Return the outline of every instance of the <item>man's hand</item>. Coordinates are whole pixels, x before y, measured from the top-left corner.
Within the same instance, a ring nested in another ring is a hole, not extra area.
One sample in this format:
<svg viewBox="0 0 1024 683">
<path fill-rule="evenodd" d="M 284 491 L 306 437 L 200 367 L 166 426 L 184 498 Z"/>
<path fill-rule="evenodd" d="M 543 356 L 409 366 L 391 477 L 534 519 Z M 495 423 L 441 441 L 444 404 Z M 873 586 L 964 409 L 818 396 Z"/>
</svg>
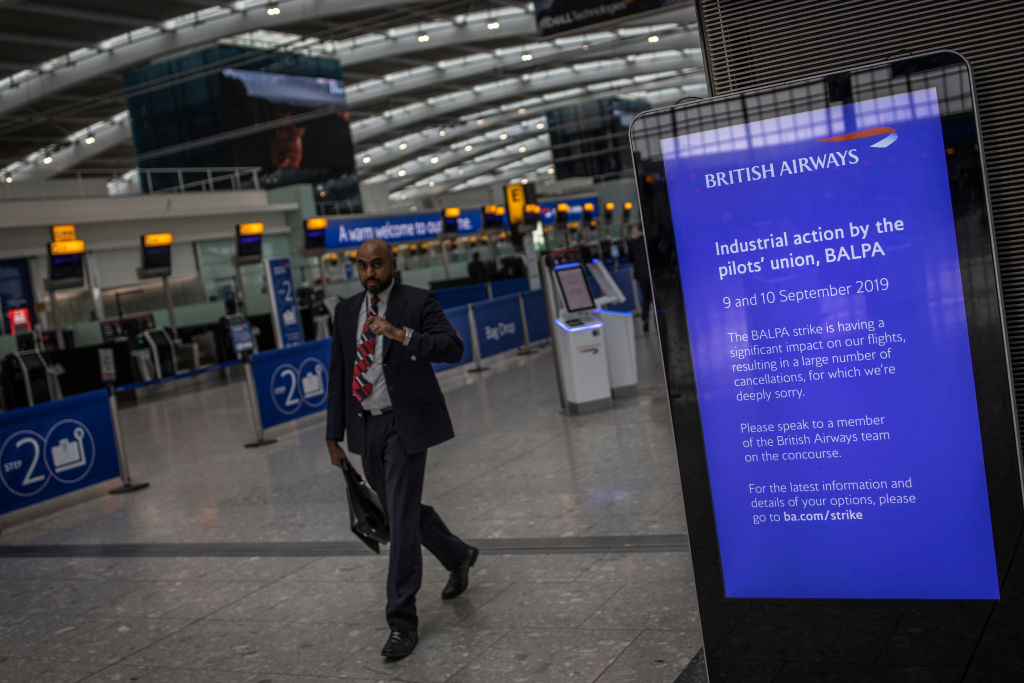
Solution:
<svg viewBox="0 0 1024 683">
<path fill-rule="evenodd" d="M 405 337 L 405 330 L 402 328 L 398 328 L 392 325 L 381 317 L 377 316 L 370 320 L 368 324 L 370 331 L 377 335 L 384 336 L 400 343 L 404 341 Z"/>
<path fill-rule="evenodd" d="M 337 467 L 341 467 L 343 461 L 347 459 L 346 453 L 336 441 L 331 440 L 327 440 L 327 446 L 332 464 Z"/>
</svg>

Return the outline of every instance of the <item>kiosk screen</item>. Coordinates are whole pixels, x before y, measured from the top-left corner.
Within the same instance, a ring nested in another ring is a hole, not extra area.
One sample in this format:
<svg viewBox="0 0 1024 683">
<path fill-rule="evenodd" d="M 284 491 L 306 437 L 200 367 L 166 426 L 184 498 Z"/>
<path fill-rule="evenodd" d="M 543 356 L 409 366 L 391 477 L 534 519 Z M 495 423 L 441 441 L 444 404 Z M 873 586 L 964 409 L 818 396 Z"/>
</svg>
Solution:
<svg viewBox="0 0 1024 683">
<path fill-rule="evenodd" d="M 583 269 L 577 264 L 556 266 L 554 272 L 557 279 L 568 311 L 576 312 L 594 308 L 594 302 L 585 277 Z"/>
<path fill-rule="evenodd" d="M 230 336 L 233 350 L 236 354 L 240 354 L 244 352 L 252 351 L 254 347 L 251 326 L 248 321 L 243 321 L 239 322 L 231 322 L 229 325 Z"/>
</svg>

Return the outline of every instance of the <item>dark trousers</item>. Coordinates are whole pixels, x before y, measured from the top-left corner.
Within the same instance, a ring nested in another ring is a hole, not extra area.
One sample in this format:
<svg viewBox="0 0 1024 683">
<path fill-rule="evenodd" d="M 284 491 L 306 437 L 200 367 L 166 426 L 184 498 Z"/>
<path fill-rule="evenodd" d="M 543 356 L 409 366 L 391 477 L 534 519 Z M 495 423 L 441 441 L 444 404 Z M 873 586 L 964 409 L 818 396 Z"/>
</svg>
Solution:
<svg viewBox="0 0 1024 683">
<path fill-rule="evenodd" d="M 639 290 L 641 297 L 641 307 L 640 305 L 642 321 L 649 321 L 649 314 L 652 302 L 652 295 L 651 282 L 648 280 L 637 279 L 637 289 Z"/>
<path fill-rule="evenodd" d="M 387 512 L 390 526 L 390 544 L 386 618 L 391 630 L 414 631 L 418 628 L 415 600 L 422 578 L 421 543 L 450 571 L 459 566 L 468 556 L 469 546 L 450 531 L 433 508 L 421 503 L 426 457 L 426 451 L 407 453 L 399 437 L 394 412 L 383 415 L 366 417 L 366 447 L 362 459 L 365 477 L 380 499 Z"/>
</svg>

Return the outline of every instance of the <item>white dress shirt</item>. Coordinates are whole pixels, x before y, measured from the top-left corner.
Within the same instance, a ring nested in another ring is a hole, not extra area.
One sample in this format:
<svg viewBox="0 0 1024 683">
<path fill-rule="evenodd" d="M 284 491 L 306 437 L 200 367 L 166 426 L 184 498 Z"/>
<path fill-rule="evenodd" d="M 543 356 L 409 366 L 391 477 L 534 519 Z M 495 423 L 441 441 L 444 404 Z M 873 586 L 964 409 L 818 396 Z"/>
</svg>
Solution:
<svg viewBox="0 0 1024 683">
<path fill-rule="evenodd" d="M 392 405 L 383 368 L 383 348 L 386 337 L 382 335 L 377 335 L 370 367 L 363 373 L 362 377 L 372 384 L 372 393 L 360 403 L 365 410 L 386 410 Z M 357 326 L 357 343 L 366 321 L 370 306 L 371 299 L 374 295 L 367 291 L 361 308 Z M 378 307 L 378 317 L 384 318 L 391 291 L 394 286 L 394 280 L 387 288 L 377 293 L 379 298 Z"/>
</svg>

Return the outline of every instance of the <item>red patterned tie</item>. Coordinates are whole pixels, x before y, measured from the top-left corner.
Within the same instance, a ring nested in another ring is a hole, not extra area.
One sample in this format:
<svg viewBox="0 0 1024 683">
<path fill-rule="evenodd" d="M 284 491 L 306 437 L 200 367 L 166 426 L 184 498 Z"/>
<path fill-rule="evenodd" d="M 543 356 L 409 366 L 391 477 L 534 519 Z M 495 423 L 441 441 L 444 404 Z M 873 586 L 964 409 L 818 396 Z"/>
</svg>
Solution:
<svg viewBox="0 0 1024 683">
<path fill-rule="evenodd" d="M 373 391 L 373 385 L 362 377 L 372 364 L 377 336 L 369 330 L 369 324 L 378 314 L 379 297 L 375 295 L 371 300 L 367 316 L 359 337 L 356 352 L 356 358 L 353 372 L 352 391 L 357 400 L 361 402 L 367 399 Z"/>
</svg>

